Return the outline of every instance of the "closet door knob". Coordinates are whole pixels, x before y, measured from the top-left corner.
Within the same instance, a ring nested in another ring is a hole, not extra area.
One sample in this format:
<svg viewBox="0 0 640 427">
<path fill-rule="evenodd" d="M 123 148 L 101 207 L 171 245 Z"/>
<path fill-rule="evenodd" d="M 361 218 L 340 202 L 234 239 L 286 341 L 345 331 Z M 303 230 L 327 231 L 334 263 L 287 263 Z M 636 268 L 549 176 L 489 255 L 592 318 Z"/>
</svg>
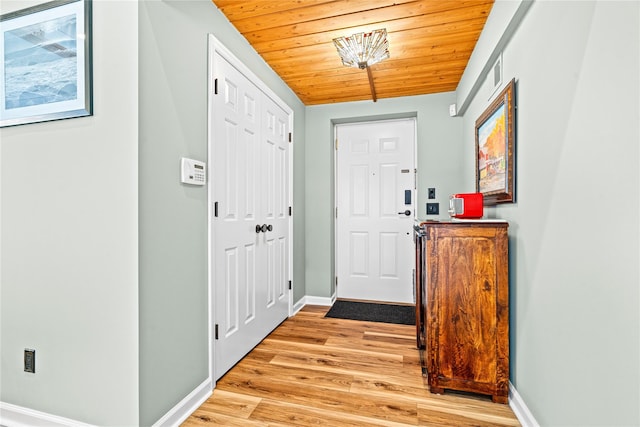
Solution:
<svg viewBox="0 0 640 427">
<path fill-rule="evenodd" d="M 268 224 L 259 225 L 259 224 L 255 226 L 255 229 L 256 233 L 260 233 L 261 232 L 266 233 L 267 231 L 271 231 L 273 230 L 273 226 L 271 224 L 267 225 Z"/>
</svg>

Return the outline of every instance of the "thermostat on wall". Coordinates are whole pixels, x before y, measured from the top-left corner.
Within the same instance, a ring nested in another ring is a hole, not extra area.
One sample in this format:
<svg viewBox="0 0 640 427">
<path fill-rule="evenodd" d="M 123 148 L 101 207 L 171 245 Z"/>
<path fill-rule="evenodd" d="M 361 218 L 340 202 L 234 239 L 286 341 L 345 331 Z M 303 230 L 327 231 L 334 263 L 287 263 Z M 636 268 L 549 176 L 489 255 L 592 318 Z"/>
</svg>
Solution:
<svg viewBox="0 0 640 427">
<path fill-rule="evenodd" d="M 195 160 L 194 159 L 182 158 L 181 161 L 181 182 L 183 183 L 195 185 L 206 185 L 206 163 Z"/>
</svg>

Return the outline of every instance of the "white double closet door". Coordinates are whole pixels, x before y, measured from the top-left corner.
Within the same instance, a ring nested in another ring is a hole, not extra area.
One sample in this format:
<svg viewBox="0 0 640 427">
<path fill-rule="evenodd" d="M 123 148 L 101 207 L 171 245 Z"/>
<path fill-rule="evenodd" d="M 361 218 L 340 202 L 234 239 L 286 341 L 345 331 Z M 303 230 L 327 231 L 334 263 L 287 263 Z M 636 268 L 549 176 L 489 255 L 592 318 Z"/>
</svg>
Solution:
<svg viewBox="0 0 640 427">
<path fill-rule="evenodd" d="M 212 296 L 213 363 L 214 379 L 218 379 L 243 357 L 286 318 L 289 312 L 290 245 L 289 150 L 290 114 L 266 94 L 232 63 L 226 50 L 215 42 L 210 42 L 210 60 L 213 91 L 210 95 L 210 158 L 211 170 L 210 193 L 212 204 L 211 266 Z"/>
</svg>

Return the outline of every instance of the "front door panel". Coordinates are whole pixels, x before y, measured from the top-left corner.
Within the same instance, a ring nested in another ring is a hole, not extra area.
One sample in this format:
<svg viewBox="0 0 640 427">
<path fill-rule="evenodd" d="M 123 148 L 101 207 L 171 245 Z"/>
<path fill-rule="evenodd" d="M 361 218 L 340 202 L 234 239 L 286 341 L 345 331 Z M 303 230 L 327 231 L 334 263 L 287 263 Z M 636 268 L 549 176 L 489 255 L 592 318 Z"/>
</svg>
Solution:
<svg viewBox="0 0 640 427">
<path fill-rule="evenodd" d="M 414 257 L 412 230 L 414 218 L 414 181 L 415 121 L 411 119 L 337 125 L 336 183 L 337 205 L 336 234 L 336 269 L 338 277 L 337 297 L 343 298 L 413 303 L 413 283 L 412 276 Z M 405 199 L 405 190 L 410 192 L 412 200 Z"/>
</svg>

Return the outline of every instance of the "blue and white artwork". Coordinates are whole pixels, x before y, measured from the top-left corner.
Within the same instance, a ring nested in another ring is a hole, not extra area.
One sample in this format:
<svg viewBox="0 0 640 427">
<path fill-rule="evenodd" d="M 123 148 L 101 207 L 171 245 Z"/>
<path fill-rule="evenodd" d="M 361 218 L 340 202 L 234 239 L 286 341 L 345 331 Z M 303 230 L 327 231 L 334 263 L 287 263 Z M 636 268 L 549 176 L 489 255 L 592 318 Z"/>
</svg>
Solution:
<svg viewBox="0 0 640 427">
<path fill-rule="evenodd" d="M 78 67 L 76 15 L 72 14 L 10 30 L 4 33 L 4 64 L 5 110 L 72 100 L 78 99 Z"/>
<path fill-rule="evenodd" d="M 55 0 L 0 15 L 0 127 L 11 126 L 92 115 L 92 73 L 91 32 L 92 0 Z"/>
</svg>

